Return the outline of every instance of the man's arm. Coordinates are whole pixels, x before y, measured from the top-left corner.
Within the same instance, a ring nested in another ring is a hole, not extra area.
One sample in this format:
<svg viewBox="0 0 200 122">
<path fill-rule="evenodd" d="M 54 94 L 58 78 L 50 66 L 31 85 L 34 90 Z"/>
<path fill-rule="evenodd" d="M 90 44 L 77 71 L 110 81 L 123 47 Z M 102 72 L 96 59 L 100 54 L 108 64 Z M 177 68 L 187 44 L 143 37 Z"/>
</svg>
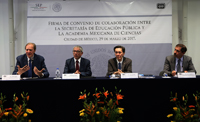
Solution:
<svg viewBox="0 0 200 122">
<path fill-rule="evenodd" d="M 44 57 L 41 63 L 42 67 L 42 69 L 41 70 L 43 74 L 44 79 L 45 78 L 49 77 L 49 73 L 45 64 L 45 60 Z"/>
<path fill-rule="evenodd" d="M 66 60 L 64 70 L 63 74 L 66 73 L 70 72 L 69 71 L 69 64 L 68 60 Z"/>
<path fill-rule="evenodd" d="M 16 63 L 15 68 L 12 74 L 15 75 L 17 75 L 18 69 L 17 65 L 18 66 L 20 66 L 18 59 L 16 57 L 17 62 Z"/>
<path fill-rule="evenodd" d="M 80 72 L 82 76 L 91 76 L 92 74 L 90 65 L 90 61 L 88 60 L 86 64 L 86 67 L 85 72 Z"/>
<path fill-rule="evenodd" d="M 106 75 L 108 78 L 108 76 L 113 74 L 115 72 L 118 70 L 114 71 L 114 70 L 113 66 L 110 60 L 108 62 L 108 70 Z"/>
<path fill-rule="evenodd" d="M 163 68 L 164 73 L 167 73 L 169 77 L 170 75 L 171 77 L 172 73 L 170 66 L 170 63 L 168 59 L 167 60 L 167 56 L 164 63 L 164 70 Z"/>
<path fill-rule="evenodd" d="M 186 71 L 190 72 L 194 72 L 197 73 L 193 64 L 191 56 L 188 61 L 188 70 Z"/>
<path fill-rule="evenodd" d="M 126 68 L 125 66 L 126 69 L 124 69 L 124 73 L 132 73 L 132 60 L 130 58 L 126 64 Z"/>
<path fill-rule="evenodd" d="M 24 67 L 22 64 L 21 59 L 22 61 L 21 57 L 17 57 L 16 60 L 17 60 L 15 68 L 12 74 L 15 75 L 21 75 L 30 69 L 30 67 L 26 65 Z"/>
</svg>

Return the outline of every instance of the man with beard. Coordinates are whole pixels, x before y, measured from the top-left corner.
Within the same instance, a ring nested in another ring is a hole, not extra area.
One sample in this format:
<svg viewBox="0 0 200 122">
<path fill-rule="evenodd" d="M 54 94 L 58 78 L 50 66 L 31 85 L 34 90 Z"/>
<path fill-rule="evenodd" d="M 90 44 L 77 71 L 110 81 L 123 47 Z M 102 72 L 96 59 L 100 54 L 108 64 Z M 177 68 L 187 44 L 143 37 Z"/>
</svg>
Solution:
<svg viewBox="0 0 200 122">
<path fill-rule="evenodd" d="M 170 76 L 174 76 L 178 73 L 176 72 L 195 72 L 196 74 L 196 71 L 192 61 L 192 58 L 188 56 L 184 55 L 186 53 L 187 49 L 185 45 L 181 44 L 177 44 L 174 51 L 174 55 L 168 56 L 167 56 L 165 60 L 163 73 L 167 73 Z"/>
<path fill-rule="evenodd" d="M 125 48 L 123 46 L 117 45 L 119 46 L 115 46 L 114 49 L 115 54 L 115 58 L 113 58 L 109 60 L 108 61 L 108 71 L 106 75 L 108 78 L 108 76 L 113 74 L 117 75 L 121 75 L 121 73 L 132 73 L 132 60 L 126 57 L 124 57 L 125 53 Z"/>
</svg>

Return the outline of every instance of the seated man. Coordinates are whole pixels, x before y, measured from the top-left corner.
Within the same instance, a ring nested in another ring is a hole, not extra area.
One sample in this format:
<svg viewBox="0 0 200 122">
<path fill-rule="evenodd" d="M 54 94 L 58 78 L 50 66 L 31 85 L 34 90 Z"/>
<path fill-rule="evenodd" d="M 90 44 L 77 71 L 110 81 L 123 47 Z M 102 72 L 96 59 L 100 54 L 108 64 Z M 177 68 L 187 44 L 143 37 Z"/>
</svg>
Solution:
<svg viewBox="0 0 200 122">
<path fill-rule="evenodd" d="M 66 60 L 65 66 L 64 68 L 64 72 L 62 73 L 71 73 L 80 74 L 80 76 L 91 76 L 92 74 L 90 65 L 90 61 L 87 59 L 81 57 L 83 53 L 83 50 L 81 46 L 75 46 L 73 49 L 73 56 L 75 56 L 71 58 Z"/>
<path fill-rule="evenodd" d="M 167 73 L 169 77 L 170 76 L 174 76 L 178 73 L 176 72 L 195 72 L 196 74 L 196 71 L 192 61 L 192 58 L 188 56 L 184 55 L 186 53 L 187 49 L 185 45 L 181 44 L 177 44 L 174 51 L 174 55 L 168 56 L 167 56 L 165 60 L 163 73 Z"/>
<path fill-rule="evenodd" d="M 41 77 L 39 78 L 44 77 L 49 77 L 49 73 L 46 67 L 44 60 L 45 60 L 42 56 L 35 54 L 36 49 L 36 45 L 33 43 L 27 43 L 25 47 L 26 53 L 26 54 L 21 55 L 16 58 L 17 60 L 16 64 L 15 69 L 13 72 L 13 75 L 21 75 L 21 77 Z"/>
<path fill-rule="evenodd" d="M 115 55 L 116 57 L 109 60 L 108 61 L 108 71 L 106 75 L 108 77 L 109 75 L 116 74 L 120 75 L 122 73 L 132 73 L 132 60 L 128 58 L 124 57 L 125 53 L 125 48 L 123 46 L 117 45 L 119 46 L 115 46 L 114 49 Z"/>
</svg>

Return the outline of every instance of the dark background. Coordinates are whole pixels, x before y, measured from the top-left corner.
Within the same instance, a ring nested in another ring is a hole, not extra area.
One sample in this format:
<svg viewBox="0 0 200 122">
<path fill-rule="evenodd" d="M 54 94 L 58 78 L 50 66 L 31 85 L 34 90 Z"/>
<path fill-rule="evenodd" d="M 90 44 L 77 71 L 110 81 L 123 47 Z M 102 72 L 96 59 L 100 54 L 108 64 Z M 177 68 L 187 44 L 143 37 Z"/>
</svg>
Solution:
<svg viewBox="0 0 200 122">
<path fill-rule="evenodd" d="M 172 112 L 173 103 L 170 102 L 170 92 L 172 91 L 174 96 L 176 91 L 180 100 L 186 93 L 189 95 L 189 103 L 194 104 L 194 98 L 192 94 L 199 90 L 199 77 L 193 79 L 189 79 L 167 78 L 156 77 L 155 79 L 119 79 L 97 78 L 83 78 L 79 80 L 54 80 L 53 78 L 24 80 L 20 81 L 0 81 L 0 90 L 7 98 L 7 102 L 4 103 L 4 108 L 14 107 L 12 100 L 14 92 L 19 98 L 18 103 L 21 104 L 21 94 L 23 91 L 29 93 L 30 97 L 28 104 L 28 108 L 31 108 L 34 112 L 30 117 L 33 122 L 67 122 L 65 121 L 74 122 L 79 122 L 80 118 L 79 116 L 79 112 L 83 107 L 82 101 L 78 100 L 80 93 L 80 91 L 84 91 L 85 89 L 92 94 L 94 93 L 96 88 L 98 88 L 98 91 L 103 91 L 103 87 L 110 92 L 115 92 L 115 86 L 120 90 L 122 90 L 121 94 L 124 95 L 124 99 L 120 100 L 120 104 L 119 106 L 125 108 L 123 116 L 122 114 L 123 119 L 122 122 L 148 122 L 166 122 L 170 121 L 166 116 Z"/>
</svg>

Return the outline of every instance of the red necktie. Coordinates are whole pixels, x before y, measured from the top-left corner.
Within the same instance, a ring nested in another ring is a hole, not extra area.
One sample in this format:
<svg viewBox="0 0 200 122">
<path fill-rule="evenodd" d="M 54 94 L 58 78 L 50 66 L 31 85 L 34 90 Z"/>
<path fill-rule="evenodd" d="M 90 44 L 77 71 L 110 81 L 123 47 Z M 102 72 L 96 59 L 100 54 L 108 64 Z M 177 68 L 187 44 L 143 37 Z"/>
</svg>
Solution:
<svg viewBox="0 0 200 122">
<path fill-rule="evenodd" d="M 77 59 L 76 64 L 76 71 L 79 70 L 79 61 Z"/>
</svg>

